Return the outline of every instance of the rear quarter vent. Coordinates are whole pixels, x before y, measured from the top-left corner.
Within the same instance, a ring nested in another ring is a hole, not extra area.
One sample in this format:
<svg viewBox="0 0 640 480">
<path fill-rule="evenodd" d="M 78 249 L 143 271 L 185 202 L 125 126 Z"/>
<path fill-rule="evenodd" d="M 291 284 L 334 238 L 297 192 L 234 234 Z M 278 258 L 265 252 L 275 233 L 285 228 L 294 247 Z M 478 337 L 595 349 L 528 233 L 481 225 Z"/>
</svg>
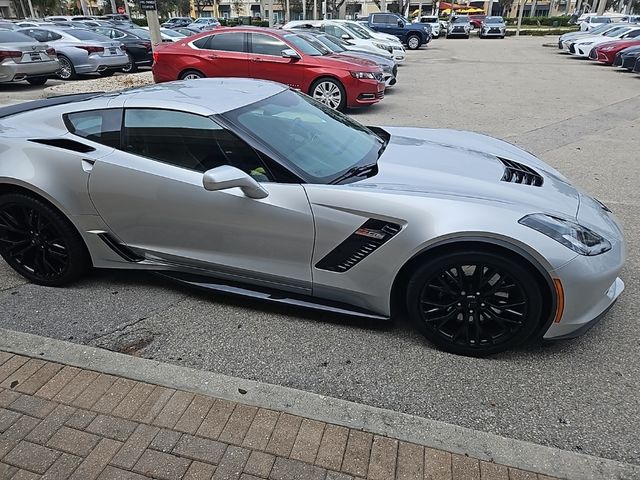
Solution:
<svg viewBox="0 0 640 480">
<path fill-rule="evenodd" d="M 80 153 L 87 153 L 95 151 L 95 148 L 77 141 L 68 139 L 60 138 L 56 138 L 54 139 L 30 139 L 29 142 L 37 143 L 50 146 L 72 151 Z"/>
</svg>

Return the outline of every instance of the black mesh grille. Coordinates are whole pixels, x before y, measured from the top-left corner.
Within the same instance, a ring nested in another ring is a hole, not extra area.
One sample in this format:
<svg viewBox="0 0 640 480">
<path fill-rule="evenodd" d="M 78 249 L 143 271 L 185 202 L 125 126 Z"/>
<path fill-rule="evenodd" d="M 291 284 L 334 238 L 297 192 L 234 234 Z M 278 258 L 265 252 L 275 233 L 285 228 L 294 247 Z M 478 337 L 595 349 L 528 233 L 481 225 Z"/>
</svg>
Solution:
<svg viewBox="0 0 640 480">
<path fill-rule="evenodd" d="M 374 73 L 374 75 L 375 79 L 381 82 L 384 81 L 384 78 L 382 73 Z"/>
<path fill-rule="evenodd" d="M 543 177 L 533 169 L 517 162 L 509 160 L 503 158 L 499 158 L 505 167 L 504 173 L 501 180 L 507 182 L 528 185 L 539 187 L 543 185 Z"/>
<path fill-rule="evenodd" d="M 401 230 L 401 226 L 381 220 L 369 219 L 359 228 L 339 245 L 330 252 L 316 264 L 316 268 L 341 273 L 345 272 L 357 264 L 383 245 Z"/>
</svg>

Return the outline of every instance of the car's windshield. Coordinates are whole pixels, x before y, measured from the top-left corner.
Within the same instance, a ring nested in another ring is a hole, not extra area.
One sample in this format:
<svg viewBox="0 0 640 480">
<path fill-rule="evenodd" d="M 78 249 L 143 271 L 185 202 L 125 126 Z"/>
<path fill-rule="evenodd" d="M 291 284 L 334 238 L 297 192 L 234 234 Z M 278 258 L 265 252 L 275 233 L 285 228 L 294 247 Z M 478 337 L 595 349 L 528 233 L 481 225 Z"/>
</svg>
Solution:
<svg viewBox="0 0 640 480">
<path fill-rule="evenodd" d="M 363 38 L 369 39 L 374 37 L 370 34 L 374 32 L 369 29 L 358 24 L 354 22 L 354 23 L 349 22 L 344 25 L 348 27 L 350 31 L 359 33 Z"/>
<path fill-rule="evenodd" d="M 310 183 L 329 183 L 354 166 L 375 164 L 384 141 L 367 128 L 300 93 L 287 90 L 259 102 L 222 114 L 226 119 L 263 144 L 288 163 L 289 167 L 298 175 Z"/>
<path fill-rule="evenodd" d="M 368 32 L 364 31 L 359 31 L 354 28 L 349 24 L 345 23 L 341 23 L 341 26 L 346 29 L 349 33 L 357 38 L 364 39 L 371 39 L 372 37 Z"/>
<path fill-rule="evenodd" d="M 465 16 L 457 16 L 456 18 L 455 16 L 451 22 L 451 23 L 456 24 L 470 23 L 469 22 L 469 17 Z"/>
<path fill-rule="evenodd" d="M 180 33 L 175 31 L 175 30 L 161 28 L 161 32 L 169 37 L 179 38 L 183 38 L 185 36 L 184 35 Z"/>
<path fill-rule="evenodd" d="M 298 34 L 289 34 L 282 37 L 286 40 L 292 44 L 300 51 L 305 55 L 316 56 L 321 56 L 330 53 L 327 48 L 317 42 L 312 43 Z"/>
<path fill-rule="evenodd" d="M 300 37 L 315 49 L 324 55 L 332 54 L 332 51 L 321 42 L 314 36 L 310 35 L 306 35 L 301 33 L 296 36 Z"/>
<path fill-rule="evenodd" d="M 614 29 L 613 29 L 602 35 L 608 37 L 613 37 L 621 35 L 625 33 L 630 30 L 632 30 L 630 28 L 621 27 Z"/>
<path fill-rule="evenodd" d="M 143 29 L 132 29 L 129 31 L 142 38 L 148 40 L 150 39 L 150 33 L 147 31 Z"/>
<path fill-rule="evenodd" d="M 589 34 L 598 34 L 606 31 L 612 28 L 609 24 L 604 24 L 590 30 Z"/>
<path fill-rule="evenodd" d="M 422 17 L 421 19 L 421 23 L 438 23 L 438 18 L 436 17 Z"/>
<path fill-rule="evenodd" d="M 501 17 L 488 17 L 485 19 L 485 23 L 490 24 L 499 24 L 504 23 L 503 18 Z"/>
<path fill-rule="evenodd" d="M 34 43 L 34 39 L 31 37 L 21 33 L 7 30 L 0 30 L 0 43 L 19 43 L 23 42 Z"/>
<path fill-rule="evenodd" d="M 330 37 L 326 35 L 319 35 L 311 37 L 311 38 L 321 43 L 324 47 L 332 52 L 337 53 L 341 53 L 347 50 L 340 44 L 335 41 Z M 304 39 L 309 39 L 309 35 L 304 35 Z"/>
<path fill-rule="evenodd" d="M 608 23 L 610 22 L 610 18 L 608 17 L 593 17 L 590 19 L 590 23 Z"/>
</svg>

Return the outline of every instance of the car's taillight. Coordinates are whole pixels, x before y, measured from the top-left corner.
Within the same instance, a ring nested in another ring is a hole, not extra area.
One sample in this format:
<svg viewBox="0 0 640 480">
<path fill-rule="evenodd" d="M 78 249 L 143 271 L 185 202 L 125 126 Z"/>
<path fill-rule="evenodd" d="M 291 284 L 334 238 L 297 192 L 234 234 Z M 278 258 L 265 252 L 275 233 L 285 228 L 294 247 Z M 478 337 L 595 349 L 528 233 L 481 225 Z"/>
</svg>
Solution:
<svg viewBox="0 0 640 480">
<path fill-rule="evenodd" d="M 100 53 L 104 52 L 104 47 L 98 46 L 76 46 L 76 48 L 79 48 L 84 50 L 88 52 L 89 54 L 94 53 Z"/>
<path fill-rule="evenodd" d="M 2 61 L 8 58 L 21 58 L 22 56 L 22 52 L 18 51 L 2 50 L 0 50 L 0 61 Z"/>
<path fill-rule="evenodd" d="M 56 54 L 56 50 L 53 48 L 48 48 L 46 51 L 47 55 L 51 56 L 55 56 Z"/>
<path fill-rule="evenodd" d="M 152 55 L 153 57 L 153 61 L 154 63 L 158 62 L 159 58 L 159 55 L 157 51 L 154 51 Z"/>
</svg>

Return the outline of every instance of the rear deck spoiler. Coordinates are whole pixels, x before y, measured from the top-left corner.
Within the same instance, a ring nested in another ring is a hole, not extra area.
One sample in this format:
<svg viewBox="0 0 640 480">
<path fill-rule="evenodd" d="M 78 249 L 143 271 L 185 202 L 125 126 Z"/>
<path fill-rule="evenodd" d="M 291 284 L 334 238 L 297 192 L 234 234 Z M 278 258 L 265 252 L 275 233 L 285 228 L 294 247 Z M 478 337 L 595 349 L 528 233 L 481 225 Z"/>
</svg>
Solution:
<svg viewBox="0 0 640 480">
<path fill-rule="evenodd" d="M 45 99 L 20 103 L 0 108 L 0 119 L 22 113 L 47 107 L 83 101 L 99 96 L 106 92 L 91 92 L 89 93 L 84 93 L 64 95 L 49 97 Z"/>
</svg>

